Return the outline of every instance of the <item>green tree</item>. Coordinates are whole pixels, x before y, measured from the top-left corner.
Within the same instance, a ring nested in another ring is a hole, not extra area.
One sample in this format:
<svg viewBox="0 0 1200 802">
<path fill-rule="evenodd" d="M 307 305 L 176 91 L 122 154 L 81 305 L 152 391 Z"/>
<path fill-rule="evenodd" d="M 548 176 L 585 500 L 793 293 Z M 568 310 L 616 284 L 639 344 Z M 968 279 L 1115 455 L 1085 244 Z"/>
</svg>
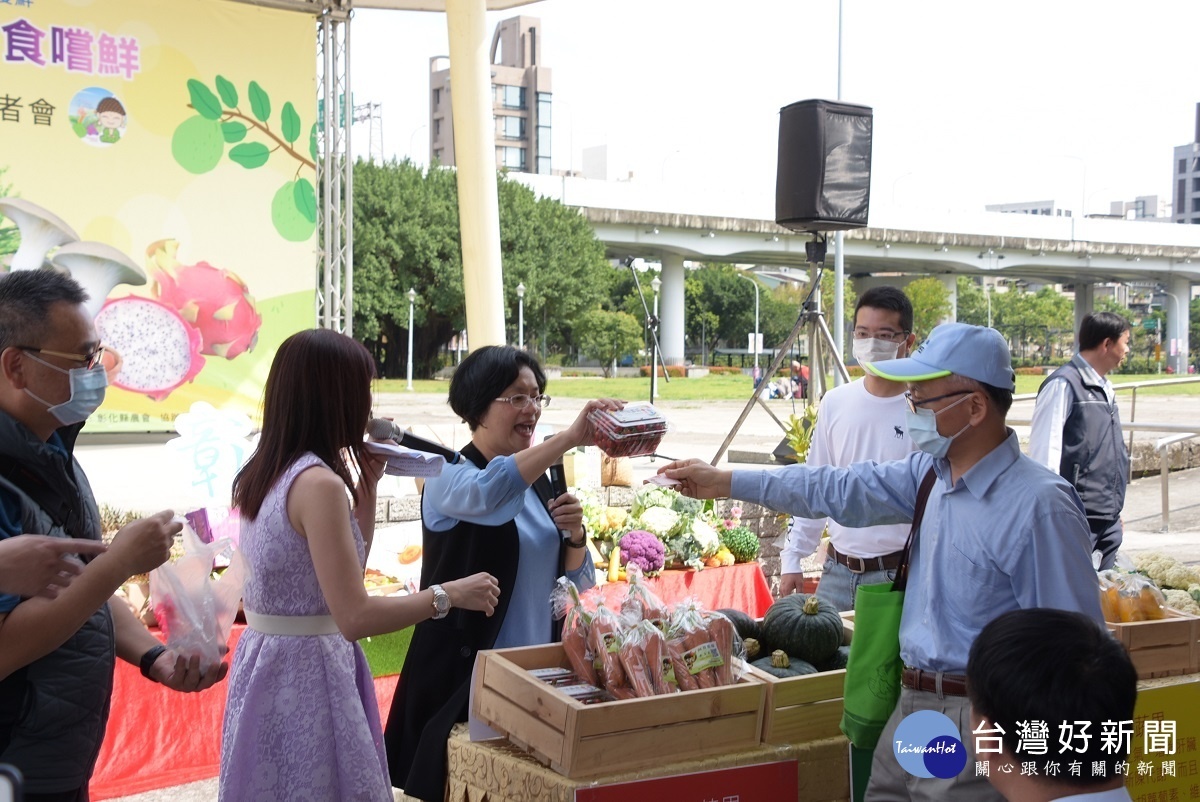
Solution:
<svg viewBox="0 0 1200 802">
<path fill-rule="evenodd" d="M 986 290 L 977 283 L 975 279 L 965 276 L 957 276 L 956 281 L 956 319 L 961 322 L 973 325 L 988 326 L 988 300 Z"/>
<path fill-rule="evenodd" d="M 466 324 L 455 173 L 435 166 L 425 170 L 407 161 L 381 165 L 360 161 L 355 166 L 355 233 L 354 318 L 356 334 L 374 353 L 383 376 L 402 375 L 407 357 L 408 289 L 415 288 L 414 373 L 427 376 L 438 367 L 439 353 Z M 555 201 L 536 197 L 530 189 L 499 175 L 500 228 L 505 310 L 512 340 L 516 342 L 517 284 L 525 284 L 526 343 L 546 342 L 549 350 L 563 349 L 570 341 L 581 317 L 607 297 L 614 273 L 605 259 L 603 246 L 580 215 Z"/>
<path fill-rule="evenodd" d="M 924 277 L 911 282 L 903 288 L 912 303 L 914 317 L 913 328 L 919 342 L 927 337 L 931 330 L 948 316 L 951 310 L 949 292 L 940 279 L 933 277 Z"/>
<path fill-rule="evenodd" d="M 635 351 L 642 346 L 643 328 L 638 319 L 622 311 L 609 311 L 601 309 L 595 309 L 584 314 L 579 321 L 578 343 L 581 350 L 588 355 L 599 360 L 606 377 L 610 376 L 614 362 L 625 354 Z"/>
</svg>

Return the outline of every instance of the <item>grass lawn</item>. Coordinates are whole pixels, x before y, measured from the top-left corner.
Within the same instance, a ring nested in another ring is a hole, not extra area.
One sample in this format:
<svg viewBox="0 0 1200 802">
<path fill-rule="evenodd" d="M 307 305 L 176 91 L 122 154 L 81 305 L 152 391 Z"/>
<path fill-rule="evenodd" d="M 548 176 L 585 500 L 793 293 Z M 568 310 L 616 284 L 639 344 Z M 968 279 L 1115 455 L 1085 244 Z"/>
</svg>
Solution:
<svg viewBox="0 0 1200 802">
<path fill-rule="evenodd" d="M 669 382 L 660 377 L 655 398 L 667 401 L 722 400 L 745 401 L 752 389 L 750 378 L 739 374 L 721 374 L 698 378 L 673 378 Z M 634 400 L 645 400 L 649 398 L 649 378 L 563 377 L 550 382 L 546 391 L 553 397 L 568 398 L 591 398 L 605 396 Z M 1200 396 L 1200 381 L 1168 387 L 1149 387 L 1138 390 L 1138 395 L 1187 395 Z M 446 394 L 450 382 L 436 380 L 413 380 L 414 392 Z M 1043 376 L 1017 375 L 1017 394 L 1035 393 L 1043 380 Z M 386 379 L 375 382 L 375 393 L 404 393 L 407 381 Z M 1126 383 L 1172 378 L 1167 376 L 1123 374 L 1109 377 L 1118 385 Z"/>
</svg>

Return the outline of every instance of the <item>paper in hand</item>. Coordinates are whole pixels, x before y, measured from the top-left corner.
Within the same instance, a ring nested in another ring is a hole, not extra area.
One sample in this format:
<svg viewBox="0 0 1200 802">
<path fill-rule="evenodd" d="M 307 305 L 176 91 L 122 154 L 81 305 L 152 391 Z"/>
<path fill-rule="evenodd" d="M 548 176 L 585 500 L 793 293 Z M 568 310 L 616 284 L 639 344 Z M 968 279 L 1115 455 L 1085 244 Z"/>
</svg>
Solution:
<svg viewBox="0 0 1200 802">
<path fill-rule="evenodd" d="M 664 487 L 669 487 L 683 484 L 679 480 L 668 477 L 664 474 L 655 474 L 643 481 L 644 484 L 651 484 Z"/>
<path fill-rule="evenodd" d="M 386 456 L 387 460 L 384 472 L 388 475 L 425 478 L 439 476 L 446 462 L 442 456 L 414 451 L 391 444 L 368 441 L 364 444 L 370 453 Z"/>
</svg>

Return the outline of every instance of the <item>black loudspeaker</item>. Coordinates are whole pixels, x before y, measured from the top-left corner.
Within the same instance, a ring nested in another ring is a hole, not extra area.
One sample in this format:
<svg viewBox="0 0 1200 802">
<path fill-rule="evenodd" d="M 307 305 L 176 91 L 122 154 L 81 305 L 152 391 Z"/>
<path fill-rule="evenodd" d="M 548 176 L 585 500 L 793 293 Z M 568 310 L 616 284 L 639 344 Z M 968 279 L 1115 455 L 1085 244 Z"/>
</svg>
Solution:
<svg viewBox="0 0 1200 802">
<path fill-rule="evenodd" d="M 834 231 L 868 226 L 873 115 L 871 107 L 825 100 L 805 100 L 783 107 L 780 112 L 776 200 L 776 223 L 795 231 Z"/>
</svg>

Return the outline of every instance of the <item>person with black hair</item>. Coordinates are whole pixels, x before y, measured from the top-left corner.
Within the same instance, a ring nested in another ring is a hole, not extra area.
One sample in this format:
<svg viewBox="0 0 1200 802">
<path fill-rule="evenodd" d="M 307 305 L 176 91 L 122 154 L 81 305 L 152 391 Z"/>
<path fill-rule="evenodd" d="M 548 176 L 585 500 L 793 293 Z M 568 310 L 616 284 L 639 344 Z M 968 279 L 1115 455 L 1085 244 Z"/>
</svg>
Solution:
<svg viewBox="0 0 1200 802">
<path fill-rule="evenodd" d="M 580 501 L 568 492 L 554 498 L 544 473 L 569 450 L 595 442 L 590 412 L 620 409 L 624 403 L 611 399 L 590 400 L 568 428 L 538 444 L 532 441 L 542 410 L 550 404 L 545 375 L 534 355 L 510 346 L 485 346 L 471 353 L 454 371 L 449 391 L 450 408 L 467 423 L 473 436 L 457 462 L 426 482 L 422 497 L 423 557 L 421 584 L 425 588 L 446 578 L 484 570 L 497 577 L 501 598 L 491 619 L 455 611 L 417 625 L 393 701 L 385 735 L 392 782 L 412 798 L 441 801 L 445 792 L 447 738 L 454 723 L 467 721 L 470 678 L 478 650 L 550 643 L 558 638 L 548 599 L 556 579 L 564 574 L 582 590 L 595 584 L 595 570 L 589 555 Z"/>
<path fill-rule="evenodd" d="M 1085 315 L 1078 334 L 1078 354 L 1048 377 L 1040 386 L 1033 414 L 1029 446 L 1030 457 L 1066 478 L 1080 494 L 1093 538 L 1094 550 L 1100 552 L 1100 569 L 1112 568 L 1123 537 L 1122 512 L 1130 468 L 1130 457 L 1123 438 L 1120 417 L 1112 384 L 1106 375 L 1118 367 L 1129 352 L 1131 326 L 1127 319 L 1110 311 Z"/>
<path fill-rule="evenodd" d="M 367 594 L 362 573 L 373 541 L 378 482 L 383 473 L 384 459 L 370 452 L 362 436 L 370 416 L 374 361 L 365 347 L 342 333 L 314 328 L 288 336 L 274 355 L 264 390 L 263 425 L 258 445 L 233 482 L 233 500 L 243 519 L 239 546 L 248 567 L 243 599 L 247 625 L 235 655 L 223 725 L 219 800 L 309 799 L 385 802 L 393 798 L 382 741 L 382 728 L 370 670 L 359 640 L 399 630 L 438 615 L 440 601 L 481 618 L 491 615 L 500 594 L 495 579 L 483 571 L 444 577 L 442 585 L 394 598 Z"/>
<path fill-rule="evenodd" d="M 1117 765 L 1129 758 L 1129 737 L 1102 738 L 1100 722 L 1133 722 L 1137 688 L 1137 673 L 1126 650 L 1107 630 L 1079 612 L 1032 608 L 1005 612 L 982 629 L 971 648 L 966 671 L 972 733 L 961 733 L 988 750 L 975 749 L 975 761 L 988 764 L 987 775 L 994 788 L 1012 802 L 1049 802 L 1053 800 L 1077 800 L 1081 802 L 1127 802 L 1131 799 Z M 1073 739 L 1068 754 L 1055 747 L 1061 723 L 1091 722 L 1090 739 Z M 1045 723 L 1050 736 L 1047 750 L 1022 745 L 1022 737 L 1036 723 Z M 1067 761 L 1081 763 L 1078 775 L 1064 768 Z"/>
<path fill-rule="evenodd" d="M 125 525 L 107 548 L 64 546 L 63 552 L 94 556 L 74 578 L 68 568 L 53 591 L 26 597 L 27 587 L 0 590 L 0 762 L 16 765 L 25 776 L 25 799 L 35 802 L 75 802 L 88 799 L 88 783 L 102 744 L 111 701 L 115 658 L 140 666 L 143 676 L 179 692 L 207 689 L 226 675 L 227 662 L 202 672 L 198 658 L 166 649 L 114 594 L 130 576 L 151 571 L 167 560 L 174 537 L 182 528 L 169 509 Z M 23 548 L 22 538 L 30 534 L 99 543 L 101 537 L 100 514 L 87 477 L 74 455 L 75 440 L 84 423 L 102 402 L 107 384 L 103 348 L 85 308 L 86 292 L 70 277 L 51 270 L 29 270 L 0 275 L 0 540 Z"/>
<path fill-rule="evenodd" d="M 857 586 L 893 580 L 908 531 L 908 525 L 894 524 L 865 527 L 846 527 L 830 519 L 795 517 L 781 552 L 780 596 L 802 590 L 801 561 L 820 546 L 822 531 L 828 528 L 829 535 L 816 594 L 840 610 L 853 610 Z M 845 466 L 867 460 L 883 461 L 904 458 L 916 448 L 906 433 L 904 383 L 890 381 L 864 370 L 864 378 L 829 390 L 822 399 L 805 464 Z M 890 285 L 870 288 L 859 297 L 854 313 L 853 353 L 860 365 L 907 357 L 914 343 L 912 303 L 902 290 Z"/>
</svg>

